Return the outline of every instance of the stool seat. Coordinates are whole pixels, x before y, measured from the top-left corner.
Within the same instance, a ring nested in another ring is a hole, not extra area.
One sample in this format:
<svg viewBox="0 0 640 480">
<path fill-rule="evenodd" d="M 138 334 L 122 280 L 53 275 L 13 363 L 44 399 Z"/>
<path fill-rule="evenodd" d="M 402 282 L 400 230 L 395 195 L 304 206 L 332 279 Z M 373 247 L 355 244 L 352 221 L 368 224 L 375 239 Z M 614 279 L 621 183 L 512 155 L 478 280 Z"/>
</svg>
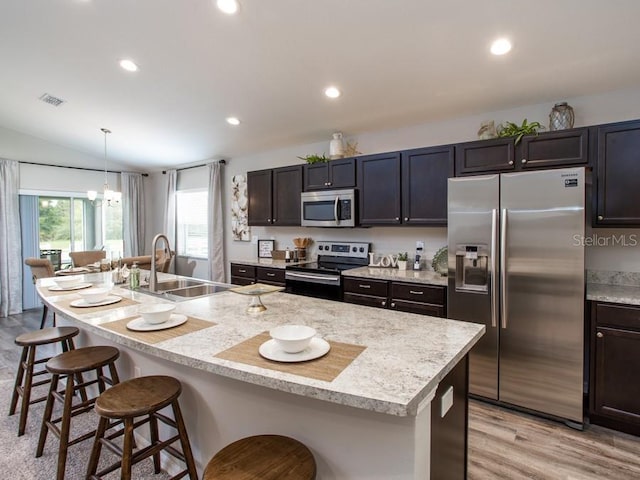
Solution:
<svg viewBox="0 0 640 480">
<path fill-rule="evenodd" d="M 119 356 L 119 349 L 109 346 L 92 346 L 70 351 L 49 360 L 46 365 L 48 372 L 65 375 L 67 374 L 80 373 L 97 368 L 115 361 Z"/>
<path fill-rule="evenodd" d="M 22 334 L 15 338 L 15 343 L 20 346 L 28 346 L 41 345 L 58 342 L 70 338 L 77 336 L 79 333 L 79 329 L 75 327 L 51 327 Z"/>
<path fill-rule="evenodd" d="M 279 435 L 258 435 L 241 439 L 226 446 L 211 459 L 206 468 L 202 480 L 313 480 L 316 476 L 316 465 L 314 457 L 308 448 L 300 442 L 292 438 Z"/>
<path fill-rule="evenodd" d="M 170 404 L 179 397 L 182 389 L 180 382 L 176 379 L 168 376 L 146 376 L 132 379 L 116 385 L 103 393 L 97 400 L 95 406 L 96 413 L 107 418 L 124 418 L 142 416 L 158 410 Z"/>
</svg>

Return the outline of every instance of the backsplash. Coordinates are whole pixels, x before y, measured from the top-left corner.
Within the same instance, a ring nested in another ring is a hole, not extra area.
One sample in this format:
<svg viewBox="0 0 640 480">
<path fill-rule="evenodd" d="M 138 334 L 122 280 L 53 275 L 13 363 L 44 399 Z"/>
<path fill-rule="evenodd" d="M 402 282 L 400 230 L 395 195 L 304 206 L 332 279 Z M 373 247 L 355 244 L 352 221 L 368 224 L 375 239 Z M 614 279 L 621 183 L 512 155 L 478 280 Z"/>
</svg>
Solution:
<svg viewBox="0 0 640 480">
<path fill-rule="evenodd" d="M 613 271 L 597 270 L 587 270 L 587 283 L 604 284 L 611 285 L 634 286 L 640 286 L 640 272 L 634 272 Z"/>
</svg>

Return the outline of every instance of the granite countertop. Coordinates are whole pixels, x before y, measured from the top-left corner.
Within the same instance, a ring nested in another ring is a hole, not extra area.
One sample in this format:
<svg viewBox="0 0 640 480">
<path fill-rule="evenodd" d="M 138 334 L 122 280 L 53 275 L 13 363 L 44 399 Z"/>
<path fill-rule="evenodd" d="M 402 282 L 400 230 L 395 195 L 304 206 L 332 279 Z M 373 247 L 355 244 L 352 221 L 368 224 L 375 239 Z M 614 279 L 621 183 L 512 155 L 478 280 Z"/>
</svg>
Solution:
<svg viewBox="0 0 640 480">
<path fill-rule="evenodd" d="M 343 271 L 342 275 L 346 276 L 364 278 L 369 278 L 383 280 L 392 280 L 399 281 L 432 285 L 446 286 L 449 278 L 432 271 L 420 270 L 419 271 L 409 270 L 402 271 L 395 268 L 367 267 L 366 266 Z"/>
<path fill-rule="evenodd" d="M 237 264 L 255 266 L 262 266 L 266 267 L 284 269 L 288 266 L 297 265 L 308 263 L 312 263 L 314 260 L 309 259 L 303 260 L 296 262 L 287 262 L 284 260 L 277 260 L 269 258 L 255 258 L 250 260 L 231 260 L 230 263 L 233 264 Z"/>
<path fill-rule="evenodd" d="M 92 313 L 62 305 L 61 301 L 80 297 L 76 294 L 54 295 L 45 288 L 53 284 L 52 279 L 40 279 L 36 285 L 43 301 L 60 314 L 95 334 L 136 350 L 171 361 L 241 381 L 307 397 L 396 416 L 413 416 L 430 401 L 440 380 L 460 361 L 484 333 L 483 325 L 305 297 L 278 292 L 262 297 L 267 310 L 256 316 L 245 312 L 250 298 L 229 291 L 177 303 L 176 312 L 215 322 L 211 327 L 157 343 L 151 344 L 102 328 L 102 324 L 136 315 L 140 305 L 130 305 Z M 275 326 L 290 323 L 310 325 L 318 331 L 318 335 L 328 340 L 366 346 L 365 350 L 331 382 L 316 380 L 306 377 L 221 359 L 215 355 Z M 165 299 L 122 288 L 115 287 L 112 293 L 143 303 L 166 303 Z M 84 280 L 96 282 L 106 278 L 102 274 L 84 275 Z M 172 275 L 162 274 L 161 279 L 176 278 Z"/>
<path fill-rule="evenodd" d="M 586 288 L 586 296 L 587 300 L 634 305 L 640 305 L 640 286 L 639 286 L 604 284 L 592 283 L 587 283 Z"/>
</svg>

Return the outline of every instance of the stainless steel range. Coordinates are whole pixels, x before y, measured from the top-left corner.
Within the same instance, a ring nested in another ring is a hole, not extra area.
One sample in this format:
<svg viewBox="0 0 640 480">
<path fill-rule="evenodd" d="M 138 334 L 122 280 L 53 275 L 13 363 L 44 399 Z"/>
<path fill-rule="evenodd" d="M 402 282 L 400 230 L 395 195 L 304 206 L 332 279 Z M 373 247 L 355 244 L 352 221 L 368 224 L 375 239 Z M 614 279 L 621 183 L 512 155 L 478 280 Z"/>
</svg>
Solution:
<svg viewBox="0 0 640 480">
<path fill-rule="evenodd" d="M 356 242 L 322 241 L 318 243 L 318 256 L 316 262 L 286 267 L 285 275 L 286 283 L 286 292 L 290 293 L 334 300 L 342 300 L 342 280 L 341 271 L 367 265 L 370 243 Z"/>
</svg>

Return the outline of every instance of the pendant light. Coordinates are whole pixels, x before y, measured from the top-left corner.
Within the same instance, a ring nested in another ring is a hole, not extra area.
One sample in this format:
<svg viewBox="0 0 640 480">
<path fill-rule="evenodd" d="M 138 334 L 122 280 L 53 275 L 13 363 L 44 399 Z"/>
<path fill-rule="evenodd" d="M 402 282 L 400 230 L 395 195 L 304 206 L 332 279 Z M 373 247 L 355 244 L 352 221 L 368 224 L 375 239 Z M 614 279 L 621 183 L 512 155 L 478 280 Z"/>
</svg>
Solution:
<svg viewBox="0 0 640 480">
<path fill-rule="evenodd" d="M 111 131 L 105 128 L 100 129 L 104 134 L 104 171 L 105 173 L 103 189 L 103 202 L 110 206 L 119 204 L 121 197 L 121 193 L 110 189 L 108 182 L 107 159 L 107 135 L 111 133 Z M 97 199 L 97 191 L 89 190 L 87 194 L 88 199 L 93 202 Z"/>
</svg>

